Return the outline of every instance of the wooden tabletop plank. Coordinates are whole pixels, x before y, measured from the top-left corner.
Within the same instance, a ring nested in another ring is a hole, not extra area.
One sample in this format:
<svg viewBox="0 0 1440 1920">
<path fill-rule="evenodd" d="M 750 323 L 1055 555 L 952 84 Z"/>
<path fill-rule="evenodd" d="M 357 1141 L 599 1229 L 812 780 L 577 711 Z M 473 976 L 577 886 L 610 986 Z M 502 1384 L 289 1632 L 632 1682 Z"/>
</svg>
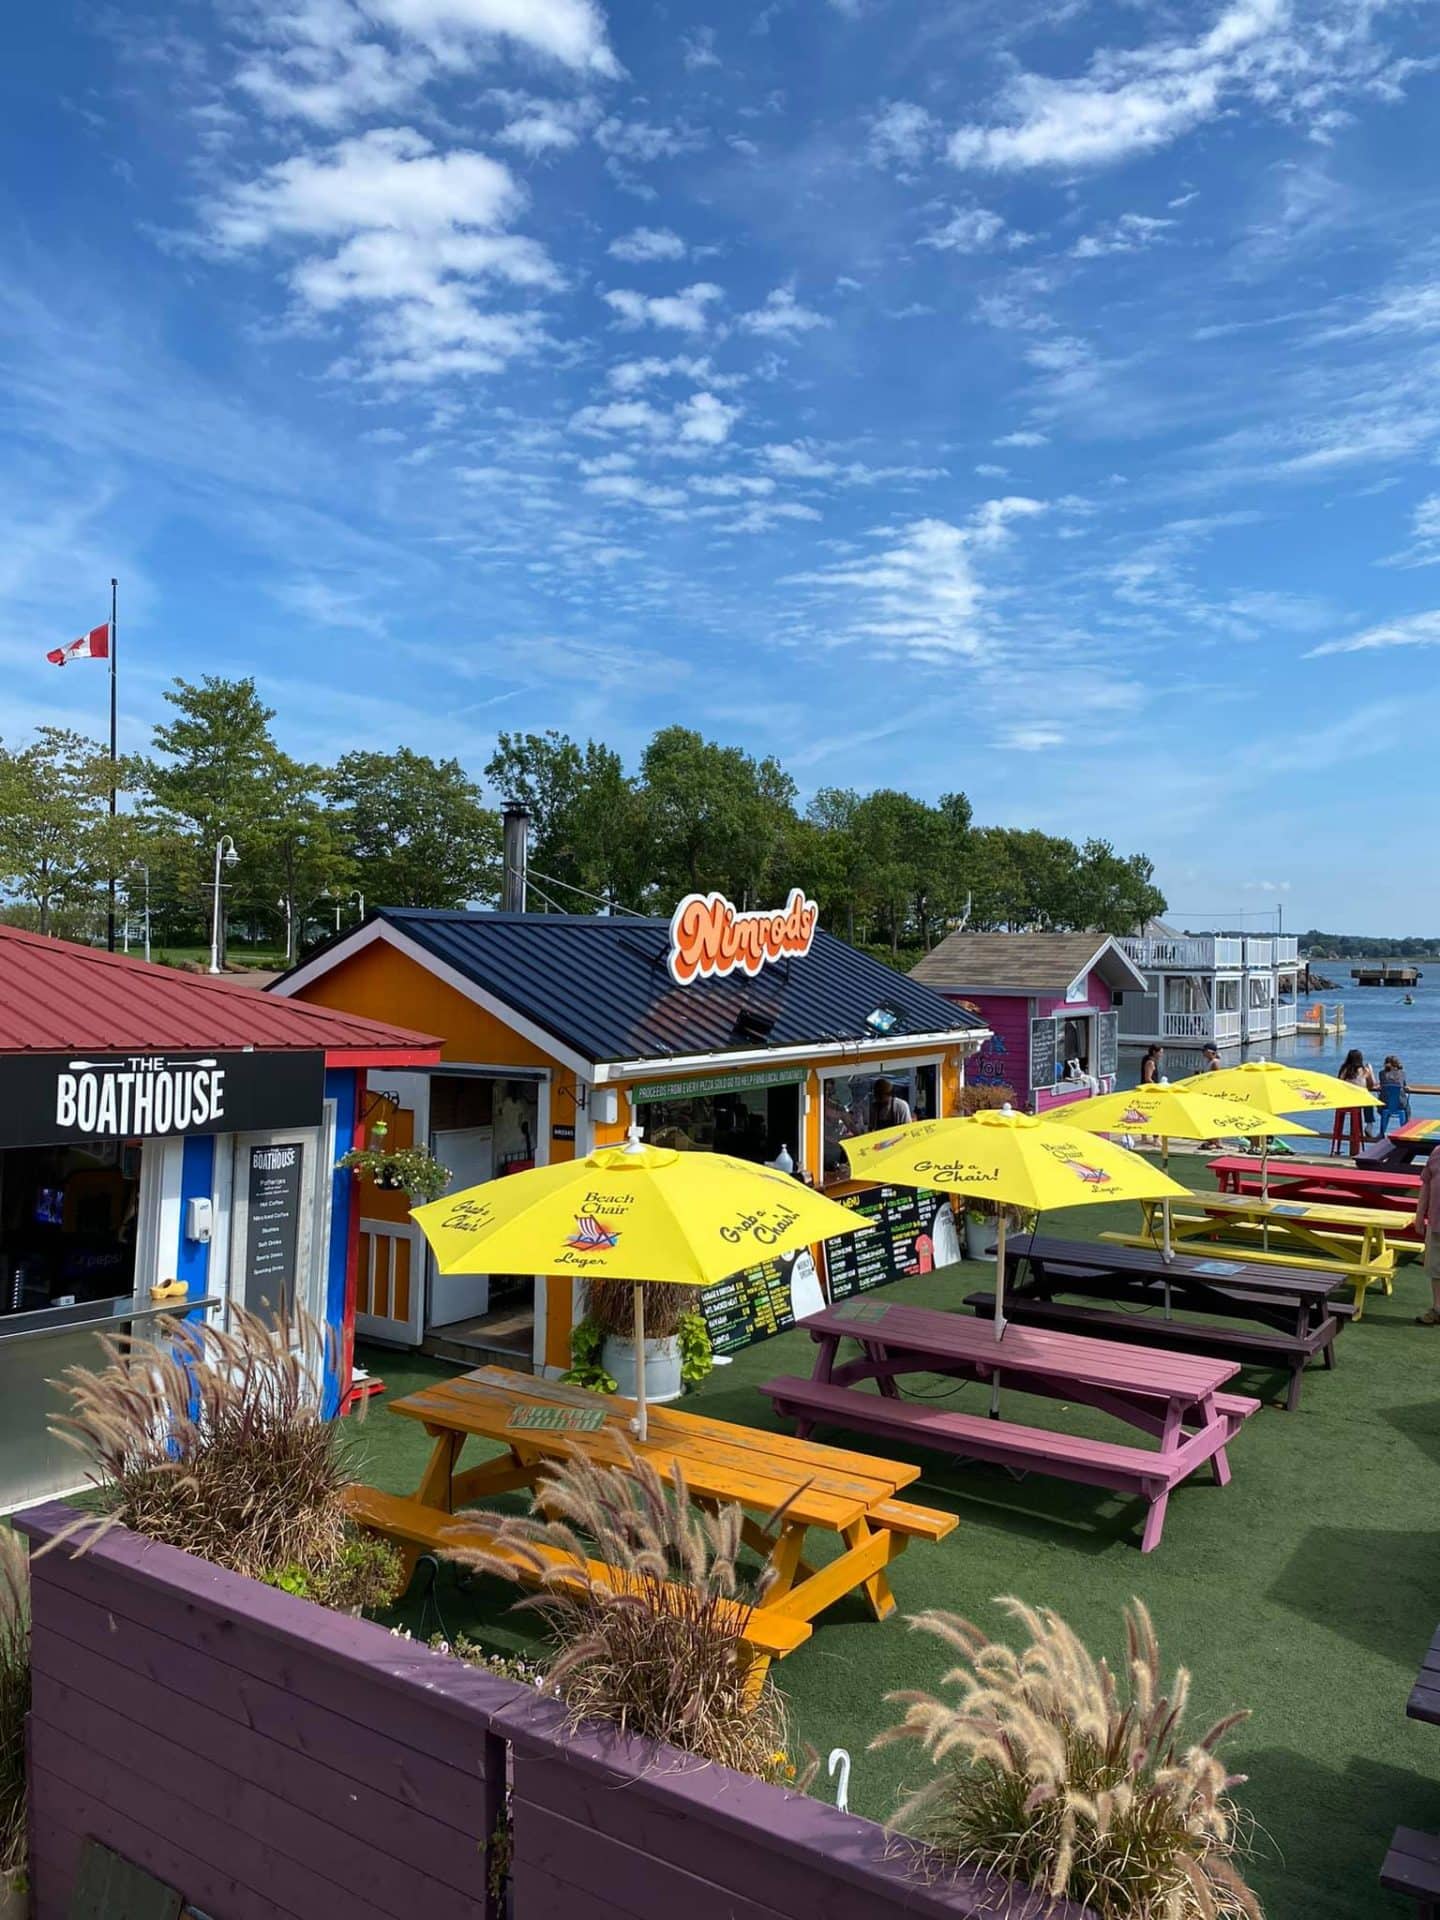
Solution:
<svg viewBox="0 0 1440 1920">
<path fill-rule="evenodd" d="M 1115 1391 L 1159 1398 L 1197 1400 L 1215 1391 L 1239 1371 L 1239 1362 L 1136 1345 L 1030 1326 L 1009 1325 L 999 1343 L 988 1320 L 897 1304 L 886 1306 L 880 1320 L 858 1320 L 832 1307 L 798 1323 L 812 1331 L 861 1339 L 892 1351 L 897 1349 L 940 1360 L 962 1360 L 970 1364 L 999 1364 L 1003 1370 L 1048 1374 Z"/>
<path fill-rule="evenodd" d="M 1246 1261 L 1238 1248 L 1233 1261 L 1226 1253 L 1200 1254 L 1176 1252 L 1167 1263 L 1160 1248 L 1134 1247 L 1071 1240 L 1049 1235 L 1023 1235 L 1007 1241 L 1007 1268 L 1031 1259 L 1082 1268 L 1090 1271 L 1179 1281 L 1188 1276 L 1209 1285 L 1245 1287 L 1264 1293 L 1323 1299 L 1347 1285 L 1342 1276 L 1297 1268 L 1264 1266 Z M 1218 1259 L 1238 1269 L 1230 1274 L 1205 1273 L 1201 1270 Z"/>
<path fill-rule="evenodd" d="M 1339 1160 L 1269 1160 L 1263 1163 L 1259 1155 L 1220 1155 L 1206 1162 L 1212 1172 L 1265 1179 L 1273 1191 L 1278 1184 L 1299 1185 L 1328 1185 L 1358 1193 L 1385 1192 L 1413 1195 L 1419 1188 L 1420 1175 L 1407 1169 L 1387 1169 L 1367 1166 L 1357 1167 Z"/>
<path fill-rule="evenodd" d="M 1339 1203 L 1307 1202 L 1276 1197 L 1250 1196 L 1192 1191 L 1177 1207 L 1198 1206 L 1208 1214 L 1232 1214 L 1280 1226 L 1290 1223 L 1310 1227 L 1331 1227 L 1354 1230 L 1362 1226 L 1391 1231 L 1397 1226 L 1397 1213 L 1392 1209 L 1369 1208 Z M 1142 1205 L 1158 1210 L 1160 1202 L 1146 1201 Z"/>
<path fill-rule="evenodd" d="M 684 1463 L 697 1451 L 715 1465 L 727 1462 L 740 1471 L 761 1472 L 843 1498 L 877 1505 L 919 1476 L 917 1468 L 811 1443 L 795 1444 L 789 1436 L 688 1415 L 668 1406 L 654 1406 L 648 1413 L 650 1443 L 669 1447 Z M 482 1369 L 423 1391 L 452 1396 L 445 1404 L 467 1409 L 475 1392 L 496 1394 L 507 1409 L 517 1404 L 595 1406 L 598 1397 L 577 1386 L 496 1369 Z M 603 1402 L 608 1430 L 627 1433 L 633 1401 L 607 1395 Z"/>
<path fill-rule="evenodd" d="M 652 1436 L 635 1450 L 667 1478 L 674 1478 L 677 1466 L 694 1494 L 734 1502 L 764 1516 L 784 1506 L 790 1521 L 839 1531 L 861 1519 L 892 1485 L 908 1485 L 920 1472 L 895 1464 L 893 1475 L 874 1485 L 874 1497 L 845 1496 L 816 1487 L 810 1475 L 789 1462 L 714 1457 L 700 1444 Z M 508 1416 L 515 1406 L 545 1404 L 520 1392 L 479 1384 L 470 1394 L 455 1392 L 466 1383 L 458 1380 L 424 1389 L 392 1404 L 391 1411 L 433 1427 L 520 1446 L 526 1455 L 561 1459 L 579 1452 L 607 1466 L 624 1465 L 623 1439 L 634 1439 L 625 1432 L 625 1417 L 613 1417 L 606 1427 L 593 1431 L 510 1430 Z M 526 1376 L 514 1376 L 524 1387 Z"/>
</svg>

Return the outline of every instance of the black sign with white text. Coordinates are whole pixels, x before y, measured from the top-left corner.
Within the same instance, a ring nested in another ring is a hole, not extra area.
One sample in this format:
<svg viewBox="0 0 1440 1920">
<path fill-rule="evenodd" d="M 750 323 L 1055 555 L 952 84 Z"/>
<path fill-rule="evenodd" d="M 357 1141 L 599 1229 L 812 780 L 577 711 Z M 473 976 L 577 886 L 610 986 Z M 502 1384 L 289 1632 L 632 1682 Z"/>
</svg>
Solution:
<svg viewBox="0 0 1440 1920">
<path fill-rule="evenodd" d="M 304 1151 L 302 1142 L 251 1145 L 248 1155 L 248 1173 L 244 1297 L 252 1313 L 267 1305 L 272 1310 L 293 1311 Z"/>
<path fill-rule="evenodd" d="M 0 1147 L 55 1144 L 84 1139 L 128 1139 L 270 1130 L 318 1125 L 324 1114 L 324 1056 L 322 1052 L 239 1052 L 125 1055 L 0 1055 Z"/>
</svg>

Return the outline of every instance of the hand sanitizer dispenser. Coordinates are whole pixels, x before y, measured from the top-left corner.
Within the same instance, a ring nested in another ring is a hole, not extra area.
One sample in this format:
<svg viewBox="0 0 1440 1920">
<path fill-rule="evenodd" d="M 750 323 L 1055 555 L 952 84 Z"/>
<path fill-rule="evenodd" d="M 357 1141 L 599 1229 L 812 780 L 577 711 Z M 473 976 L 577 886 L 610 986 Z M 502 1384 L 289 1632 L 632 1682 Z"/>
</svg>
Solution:
<svg viewBox="0 0 1440 1920">
<path fill-rule="evenodd" d="M 184 1225 L 184 1237 L 189 1241 L 201 1244 L 210 1244 L 213 1231 L 213 1202 L 209 1196 L 193 1196 L 186 1201 Z"/>
</svg>

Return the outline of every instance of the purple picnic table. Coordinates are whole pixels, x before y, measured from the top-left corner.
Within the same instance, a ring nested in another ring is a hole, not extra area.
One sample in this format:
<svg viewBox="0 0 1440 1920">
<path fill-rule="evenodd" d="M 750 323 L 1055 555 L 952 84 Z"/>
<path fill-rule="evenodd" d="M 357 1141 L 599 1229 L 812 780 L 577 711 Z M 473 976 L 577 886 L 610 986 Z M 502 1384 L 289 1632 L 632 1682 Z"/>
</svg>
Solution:
<svg viewBox="0 0 1440 1920">
<path fill-rule="evenodd" d="M 1240 1369 L 1237 1361 L 1011 1323 L 998 1343 L 989 1322 L 927 1308 L 860 1300 L 832 1306 L 801 1321 L 818 1345 L 812 1377 L 773 1379 L 761 1388 L 805 1437 L 818 1423 L 869 1431 L 955 1454 L 1137 1494 L 1148 1502 L 1141 1551 L 1151 1551 L 1160 1541 L 1170 1490 L 1208 1461 L 1222 1487 L 1231 1479 L 1226 1447 L 1259 1401 L 1220 1391 Z M 1150 1446 L 1102 1441 L 902 1398 L 899 1377 L 919 1372 L 1005 1386 L 1013 1390 L 1103 1411 L 1158 1443 Z M 859 1357 L 840 1362 L 840 1342 L 858 1341 Z"/>
</svg>

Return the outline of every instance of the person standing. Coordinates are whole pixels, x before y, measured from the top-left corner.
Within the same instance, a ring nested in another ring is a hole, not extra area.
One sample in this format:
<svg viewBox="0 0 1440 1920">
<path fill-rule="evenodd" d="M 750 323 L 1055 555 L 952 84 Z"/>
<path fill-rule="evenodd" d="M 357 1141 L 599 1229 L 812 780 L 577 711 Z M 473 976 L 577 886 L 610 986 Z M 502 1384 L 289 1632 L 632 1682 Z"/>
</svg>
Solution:
<svg viewBox="0 0 1440 1920">
<path fill-rule="evenodd" d="M 1142 1087 L 1156 1084 L 1160 1081 L 1163 1061 L 1163 1047 L 1158 1044 L 1152 1044 L 1147 1049 L 1141 1063 L 1140 1072 L 1140 1083 Z"/>
<path fill-rule="evenodd" d="M 1369 1131 L 1362 1118 L 1363 1108 L 1357 1107 L 1337 1109 L 1332 1128 L 1331 1157 L 1343 1156 L 1344 1136 L 1348 1125 L 1350 1140 L 1349 1153 L 1357 1158 L 1362 1149 L 1363 1137 Z M 1344 1083 L 1362 1087 L 1373 1093 L 1376 1089 L 1375 1077 L 1359 1048 L 1350 1048 L 1336 1076 Z"/>
<path fill-rule="evenodd" d="M 1422 1174 L 1414 1219 L 1415 1230 L 1424 1235 L 1424 1268 L 1431 1287 L 1432 1299 L 1430 1307 L 1416 1318 L 1416 1324 L 1440 1327 L 1440 1148 L 1436 1148 L 1427 1158 Z"/>
<path fill-rule="evenodd" d="M 910 1104 L 896 1092 L 893 1082 L 887 1078 L 880 1078 L 875 1083 L 869 1105 L 869 1125 L 871 1130 L 877 1131 L 911 1124 L 914 1116 Z"/>
</svg>

